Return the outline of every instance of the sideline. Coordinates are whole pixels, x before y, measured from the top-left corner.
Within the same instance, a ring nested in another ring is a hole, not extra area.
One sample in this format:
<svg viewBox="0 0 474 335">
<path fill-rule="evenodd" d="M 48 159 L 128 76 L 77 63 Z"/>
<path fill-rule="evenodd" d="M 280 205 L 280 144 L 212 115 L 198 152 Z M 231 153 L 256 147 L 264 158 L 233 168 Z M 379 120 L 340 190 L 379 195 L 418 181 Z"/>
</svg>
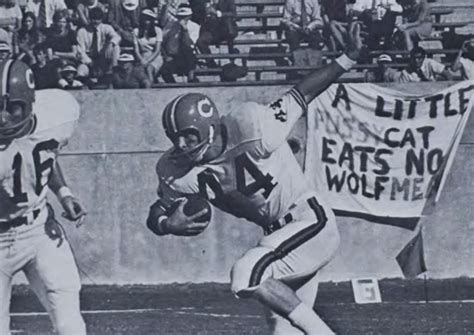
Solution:
<svg viewBox="0 0 474 335">
<path fill-rule="evenodd" d="M 256 315 L 240 314 L 218 313 L 212 313 L 200 312 L 197 310 L 201 310 L 204 308 L 189 307 L 182 307 L 180 308 L 155 308 L 133 309 L 89 310 L 84 310 L 80 312 L 84 315 L 118 314 L 138 314 L 158 312 L 171 312 L 184 315 L 190 314 L 191 315 L 198 315 L 225 318 L 240 317 L 247 318 L 262 318 L 263 316 Z M 443 304 L 474 304 L 474 299 L 468 299 L 466 300 L 444 300 L 422 301 L 392 301 L 370 304 L 371 305 L 409 304 L 414 305 Z M 25 317 L 48 316 L 48 312 L 16 312 L 9 315 L 13 317 Z M 317 305 L 321 306 L 361 305 L 353 302 L 339 302 L 335 303 L 323 303 Z M 211 307 L 203 307 L 206 309 L 215 309 Z"/>
</svg>

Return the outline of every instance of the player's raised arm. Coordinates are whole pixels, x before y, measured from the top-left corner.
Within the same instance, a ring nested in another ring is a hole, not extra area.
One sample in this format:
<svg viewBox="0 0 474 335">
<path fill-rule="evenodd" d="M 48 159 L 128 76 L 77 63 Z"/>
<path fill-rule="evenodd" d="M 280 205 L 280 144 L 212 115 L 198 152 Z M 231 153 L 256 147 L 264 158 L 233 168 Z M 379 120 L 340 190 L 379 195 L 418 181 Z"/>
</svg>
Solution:
<svg viewBox="0 0 474 335">
<path fill-rule="evenodd" d="M 298 84 L 285 94 L 267 106 L 263 110 L 255 104 L 254 108 L 250 105 L 246 108 L 242 108 L 244 113 L 258 113 L 257 119 L 261 133 L 262 142 L 261 153 L 264 157 L 285 143 L 294 126 L 300 117 L 306 113 L 308 104 L 317 96 L 338 79 L 340 75 L 352 67 L 359 55 L 362 44 L 360 36 L 360 29 L 358 24 L 352 24 L 348 39 L 348 47 L 347 52 L 328 65 L 315 71 L 309 75 Z M 241 118 L 251 119 L 251 115 L 246 115 Z"/>
<path fill-rule="evenodd" d="M 349 70 L 356 62 L 359 56 L 362 45 L 362 41 L 360 35 L 360 25 L 357 23 L 352 23 L 350 27 L 347 40 L 348 40 L 348 46 L 345 53 L 330 64 L 311 73 L 295 87 L 297 91 L 301 93 L 307 104 L 311 102 L 311 101 L 325 90 L 345 72 Z"/>
</svg>

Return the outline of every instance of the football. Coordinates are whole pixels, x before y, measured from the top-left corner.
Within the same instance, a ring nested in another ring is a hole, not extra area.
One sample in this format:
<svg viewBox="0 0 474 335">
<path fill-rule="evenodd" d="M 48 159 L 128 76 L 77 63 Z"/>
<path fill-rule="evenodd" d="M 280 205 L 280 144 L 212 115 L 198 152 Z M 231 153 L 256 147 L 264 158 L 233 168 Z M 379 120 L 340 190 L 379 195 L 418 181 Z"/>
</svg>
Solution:
<svg viewBox="0 0 474 335">
<path fill-rule="evenodd" d="M 210 221 L 211 217 L 211 207 L 208 201 L 199 195 L 193 194 L 183 196 L 188 199 L 183 208 L 184 215 L 190 216 L 204 209 L 207 209 L 207 213 L 195 219 L 194 222 L 206 222 Z M 176 210 L 180 203 L 179 201 L 175 201 L 172 206 L 168 209 L 167 214 L 169 216 Z"/>
</svg>

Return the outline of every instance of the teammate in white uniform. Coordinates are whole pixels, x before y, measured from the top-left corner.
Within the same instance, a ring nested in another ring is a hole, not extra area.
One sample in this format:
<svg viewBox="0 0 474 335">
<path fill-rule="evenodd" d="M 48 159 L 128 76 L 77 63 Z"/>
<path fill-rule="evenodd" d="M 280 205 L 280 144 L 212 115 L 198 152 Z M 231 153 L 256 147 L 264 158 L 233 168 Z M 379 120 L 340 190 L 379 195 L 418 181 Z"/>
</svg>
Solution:
<svg viewBox="0 0 474 335">
<path fill-rule="evenodd" d="M 66 144 L 72 133 L 79 116 L 79 105 L 72 95 L 64 91 L 56 90 L 40 90 L 35 95 L 33 73 L 27 65 L 19 61 L 8 60 L 0 63 L 0 318 L 0 334 L 9 334 L 10 320 L 9 312 L 12 280 L 15 274 L 20 271 L 24 272 L 31 286 L 50 315 L 55 331 L 62 335 L 82 335 L 86 333 L 84 322 L 80 313 L 79 302 L 80 279 L 72 252 L 60 226 L 55 219 L 46 197 L 49 189 L 55 192 L 65 212 L 65 217 L 72 221 L 81 222 L 85 214 L 82 206 L 67 187 L 57 160 L 58 151 Z"/>
<path fill-rule="evenodd" d="M 178 96 L 167 105 L 163 113 L 163 126 L 174 146 L 162 156 L 157 165 L 157 173 L 159 177 L 158 200 L 151 206 L 147 225 L 155 234 L 194 235 L 200 233 L 208 224 L 192 221 L 203 214 L 205 210 L 188 217 L 182 211 L 185 201 L 179 200 L 183 195 L 197 193 L 210 200 L 213 205 L 231 214 L 248 219 L 262 227 L 265 234 L 256 247 L 249 250 L 234 264 L 231 274 L 232 291 L 240 298 L 256 298 L 272 311 L 270 322 L 274 334 L 288 335 L 297 334 L 333 334 L 331 330 L 312 309 L 317 291 L 316 273 L 331 260 L 339 243 L 339 236 L 331 208 L 326 206 L 315 190 L 311 189 L 286 140 L 295 123 L 307 110 L 307 104 L 322 92 L 346 70 L 352 66 L 359 53 L 361 45 L 358 25 L 352 25 L 349 40 L 350 49 L 333 63 L 313 73 L 280 98 L 268 106 L 251 103 L 240 104 L 227 115 L 220 118 L 216 107 L 210 98 L 202 94 L 192 93 Z M 182 201 L 177 210 L 169 214 L 167 210 L 174 201 Z"/>
</svg>

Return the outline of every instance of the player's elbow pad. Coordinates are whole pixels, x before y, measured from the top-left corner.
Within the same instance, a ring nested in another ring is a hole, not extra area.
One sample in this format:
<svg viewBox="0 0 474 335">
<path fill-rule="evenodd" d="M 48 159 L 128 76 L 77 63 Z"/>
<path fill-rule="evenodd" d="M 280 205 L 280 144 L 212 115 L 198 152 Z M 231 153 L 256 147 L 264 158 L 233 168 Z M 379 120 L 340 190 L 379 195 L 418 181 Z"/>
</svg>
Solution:
<svg viewBox="0 0 474 335">
<path fill-rule="evenodd" d="M 147 228 L 151 230 L 154 234 L 159 235 L 164 235 L 164 231 L 163 233 L 159 228 L 159 218 L 165 215 L 166 208 L 162 205 L 164 204 L 159 200 L 158 199 L 155 203 L 150 206 L 149 214 L 146 222 Z"/>
</svg>

